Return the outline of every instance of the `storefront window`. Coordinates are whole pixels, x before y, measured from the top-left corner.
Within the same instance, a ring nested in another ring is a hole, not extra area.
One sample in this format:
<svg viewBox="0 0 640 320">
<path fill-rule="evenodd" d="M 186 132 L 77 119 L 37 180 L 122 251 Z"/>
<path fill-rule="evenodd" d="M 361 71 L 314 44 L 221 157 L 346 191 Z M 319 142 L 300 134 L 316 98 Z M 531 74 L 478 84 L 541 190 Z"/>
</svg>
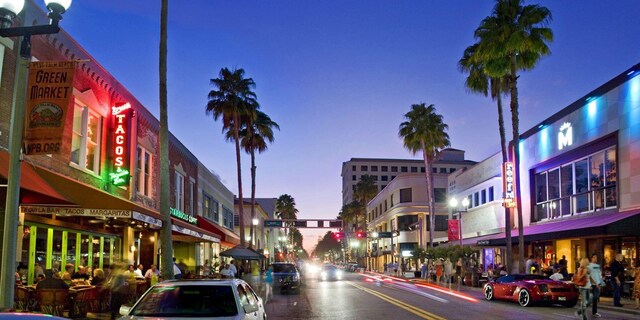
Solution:
<svg viewBox="0 0 640 320">
<path fill-rule="evenodd" d="M 75 265 L 76 263 L 76 244 L 77 234 L 73 232 L 68 232 L 67 235 L 67 254 L 66 261 L 63 261 L 63 263 L 71 263 Z"/>
<path fill-rule="evenodd" d="M 593 154 L 585 158 L 549 170 L 536 173 L 534 177 L 534 185 L 533 196 L 536 201 L 532 216 L 532 221 L 538 221 L 594 211 L 617 206 L 616 184 L 617 184 L 615 147 L 610 148 Z"/>
</svg>

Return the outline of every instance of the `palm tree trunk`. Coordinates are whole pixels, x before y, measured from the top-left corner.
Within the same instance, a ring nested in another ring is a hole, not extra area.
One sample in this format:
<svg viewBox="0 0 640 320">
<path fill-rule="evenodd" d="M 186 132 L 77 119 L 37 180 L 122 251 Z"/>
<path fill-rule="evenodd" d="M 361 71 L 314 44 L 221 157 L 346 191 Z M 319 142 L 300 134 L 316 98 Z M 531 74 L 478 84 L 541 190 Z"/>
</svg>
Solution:
<svg viewBox="0 0 640 320">
<path fill-rule="evenodd" d="M 502 102 L 501 95 L 499 91 L 496 97 L 498 112 L 498 117 L 500 136 L 501 143 L 502 161 L 504 163 L 508 161 L 508 155 L 506 145 L 506 137 L 504 121 Z M 505 239 L 507 244 L 512 244 L 511 235 L 511 209 L 507 207 L 504 207 L 505 223 Z M 513 264 L 513 260 L 512 245 L 505 245 L 505 258 L 503 262 L 505 266 L 508 273 L 512 273 L 511 268 Z"/>
<path fill-rule="evenodd" d="M 435 218 L 434 219 L 433 196 L 432 183 L 431 176 L 432 172 L 430 167 L 429 156 L 426 149 L 425 143 L 421 141 L 421 145 L 423 152 L 423 159 L 425 166 L 425 174 L 427 187 L 427 191 L 429 207 L 429 237 L 430 247 L 432 248 L 434 247 L 433 238 Z"/>
<path fill-rule="evenodd" d="M 256 228 L 258 227 L 253 225 L 253 220 L 256 219 L 255 206 L 256 179 L 255 151 L 252 148 L 250 153 L 251 161 L 251 179 L 252 183 L 251 188 L 251 215 L 252 219 L 251 224 L 251 237 L 252 241 L 251 243 L 255 242 L 258 247 L 258 242 L 256 236 Z"/>
<path fill-rule="evenodd" d="M 160 231 L 161 247 L 161 264 L 160 268 L 163 279 L 173 279 L 173 250 L 171 232 L 172 228 L 172 224 L 170 212 L 170 193 L 169 156 L 168 117 L 167 86 L 167 28 L 168 6 L 168 0 L 162 0 L 161 7 L 161 20 L 159 58 L 159 88 L 160 118 L 160 189 L 160 212 L 163 219 L 162 227 Z"/>
<path fill-rule="evenodd" d="M 239 205 L 239 223 L 240 233 L 239 231 L 240 239 L 240 244 L 245 248 L 245 232 L 244 225 L 243 202 L 242 184 L 241 173 L 240 145 L 239 130 L 239 116 L 236 114 L 234 117 L 234 135 L 236 152 L 237 164 L 238 191 Z"/>
<path fill-rule="evenodd" d="M 514 153 L 513 151 L 514 159 L 515 176 L 516 184 L 516 209 L 518 217 L 518 231 L 519 233 L 518 238 L 519 260 L 519 272 L 524 274 L 524 247 L 523 224 L 523 218 L 520 185 L 519 155 L 520 157 L 519 148 L 519 125 L 518 102 L 517 77 L 516 70 L 516 54 L 511 54 L 511 79 L 510 83 L 511 95 L 511 103 L 512 123 L 513 133 Z"/>
</svg>

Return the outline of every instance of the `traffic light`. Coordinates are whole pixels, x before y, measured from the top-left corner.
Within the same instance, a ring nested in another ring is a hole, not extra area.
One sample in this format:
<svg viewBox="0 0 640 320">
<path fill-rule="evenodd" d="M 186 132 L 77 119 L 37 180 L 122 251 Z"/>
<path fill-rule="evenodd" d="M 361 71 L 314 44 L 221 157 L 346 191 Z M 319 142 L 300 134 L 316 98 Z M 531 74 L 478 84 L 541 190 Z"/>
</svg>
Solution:
<svg viewBox="0 0 640 320">
<path fill-rule="evenodd" d="M 360 232 L 356 232 L 356 238 L 366 238 L 366 232 L 358 231 Z"/>
<path fill-rule="evenodd" d="M 336 232 L 335 234 L 334 232 L 334 237 L 336 240 L 340 240 L 344 237 L 344 233 L 342 232 Z"/>
</svg>

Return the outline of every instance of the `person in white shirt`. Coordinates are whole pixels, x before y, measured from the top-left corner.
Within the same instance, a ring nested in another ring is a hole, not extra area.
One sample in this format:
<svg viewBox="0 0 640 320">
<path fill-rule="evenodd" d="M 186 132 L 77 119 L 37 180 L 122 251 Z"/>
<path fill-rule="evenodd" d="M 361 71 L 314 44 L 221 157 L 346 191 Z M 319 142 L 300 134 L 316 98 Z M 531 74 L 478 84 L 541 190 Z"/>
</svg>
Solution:
<svg viewBox="0 0 640 320">
<path fill-rule="evenodd" d="M 564 277 L 562 273 L 560 273 L 560 269 L 555 269 L 553 274 L 549 277 L 551 280 L 558 281 L 563 281 L 564 279 Z"/>
<path fill-rule="evenodd" d="M 147 270 L 144 277 L 150 279 L 155 275 L 157 278 L 160 274 L 160 271 L 155 268 L 155 265 L 151 264 L 153 265 L 150 265 L 150 269 Z"/>
<path fill-rule="evenodd" d="M 234 276 L 234 275 L 233 271 L 229 268 L 230 266 L 230 264 L 224 264 L 223 262 L 223 267 L 221 271 L 220 272 L 222 277 L 225 278 L 233 278 Z"/>
<path fill-rule="evenodd" d="M 142 272 L 143 268 L 143 265 L 141 264 L 139 264 L 137 268 L 134 270 L 134 274 L 136 278 L 142 278 L 144 277 Z"/>
<path fill-rule="evenodd" d="M 176 263 L 175 260 L 177 259 L 173 258 L 173 268 L 174 278 L 177 279 L 182 279 L 182 273 L 180 269 Z"/>
</svg>

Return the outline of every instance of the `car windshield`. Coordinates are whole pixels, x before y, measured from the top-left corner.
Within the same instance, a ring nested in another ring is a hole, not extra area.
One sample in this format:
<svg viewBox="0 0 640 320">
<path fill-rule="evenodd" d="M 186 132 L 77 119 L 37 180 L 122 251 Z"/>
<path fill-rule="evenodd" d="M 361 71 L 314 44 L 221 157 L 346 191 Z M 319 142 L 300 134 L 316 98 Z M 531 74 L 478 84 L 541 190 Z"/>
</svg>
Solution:
<svg viewBox="0 0 640 320">
<path fill-rule="evenodd" d="M 274 264 L 273 267 L 273 272 L 276 273 L 293 273 L 297 272 L 297 271 L 294 265 L 290 264 Z"/>
<path fill-rule="evenodd" d="M 238 313 L 233 291 L 231 286 L 225 285 L 176 285 L 174 286 L 160 286 L 152 288 L 141 300 L 129 314 L 133 316 L 162 317 L 227 317 L 236 315 Z"/>
<path fill-rule="evenodd" d="M 326 271 L 332 271 L 336 269 L 336 267 L 332 265 L 327 265 L 323 266 L 323 269 Z"/>
</svg>

